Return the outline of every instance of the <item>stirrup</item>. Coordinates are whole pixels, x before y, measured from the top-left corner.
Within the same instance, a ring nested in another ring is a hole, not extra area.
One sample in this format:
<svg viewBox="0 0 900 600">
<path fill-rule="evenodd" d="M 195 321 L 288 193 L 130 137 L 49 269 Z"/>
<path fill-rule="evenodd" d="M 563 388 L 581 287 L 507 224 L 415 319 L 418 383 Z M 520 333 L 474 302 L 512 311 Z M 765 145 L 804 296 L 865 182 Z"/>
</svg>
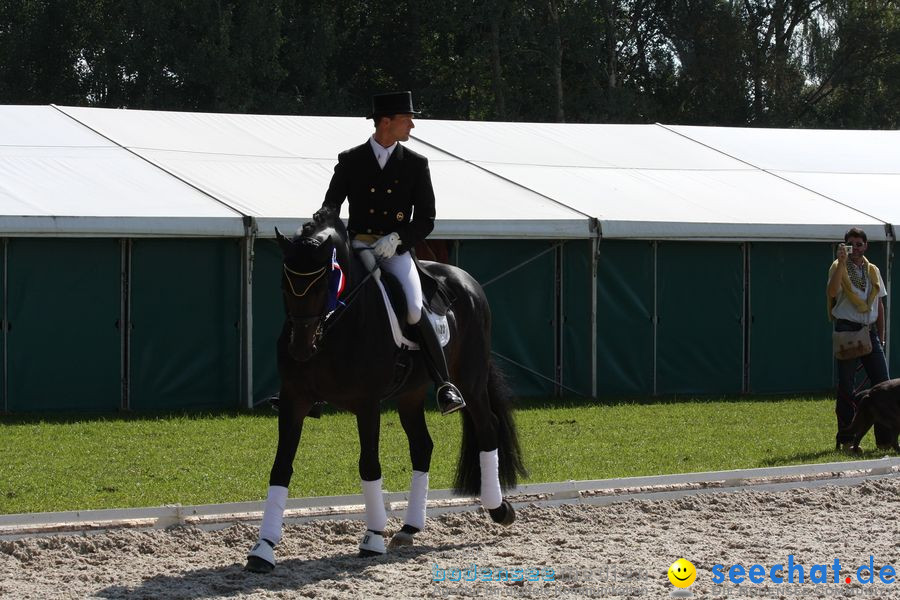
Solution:
<svg viewBox="0 0 900 600">
<path fill-rule="evenodd" d="M 441 411 L 442 415 L 446 415 L 451 414 L 465 407 L 466 404 L 461 394 L 454 384 L 449 382 L 445 382 L 436 389 L 436 395 L 439 407 Z"/>
</svg>

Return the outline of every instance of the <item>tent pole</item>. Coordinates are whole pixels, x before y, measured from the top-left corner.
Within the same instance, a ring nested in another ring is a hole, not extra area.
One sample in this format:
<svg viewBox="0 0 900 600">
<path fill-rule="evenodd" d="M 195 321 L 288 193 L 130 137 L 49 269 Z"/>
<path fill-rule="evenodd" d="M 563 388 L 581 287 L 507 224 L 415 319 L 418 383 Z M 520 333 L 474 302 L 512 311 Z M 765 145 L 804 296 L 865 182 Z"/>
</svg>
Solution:
<svg viewBox="0 0 900 600">
<path fill-rule="evenodd" d="M 123 238 L 119 241 L 121 246 L 120 279 L 120 357 L 121 361 L 120 384 L 121 388 L 120 397 L 120 409 L 126 411 L 130 409 L 130 363 L 131 299 L 131 267 L 132 239 Z"/>
<path fill-rule="evenodd" d="M 655 240 L 652 242 L 653 256 L 653 305 L 652 328 L 652 367 L 653 371 L 652 380 L 652 395 L 657 396 L 657 367 L 658 341 L 657 337 L 658 333 L 658 247 L 659 242 Z"/>
<path fill-rule="evenodd" d="M 592 248 L 591 255 L 591 308 L 590 315 L 591 337 L 591 378 L 592 386 L 591 390 L 592 398 L 596 399 L 598 397 L 597 364 L 598 356 L 597 309 L 597 291 L 598 277 L 597 273 L 599 258 L 599 235 L 594 235 L 591 239 Z"/>
<path fill-rule="evenodd" d="M 743 260 L 742 295 L 742 367 L 742 380 L 741 385 L 742 393 L 750 393 L 750 383 L 753 366 L 751 362 L 751 348 L 752 338 L 751 293 L 752 279 L 751 246 L 750 242 L 743 242 L 742 247 Z"/>
<path fill-rule="evenodd" d="M 241 275 L 241 326 L 240 330 L 241 344 L 241 365 L 239 381 L 242 388 L 239 392 L 239 397 L 243 398 L 246 408 L 252 409 L 254 405 L 253 390 L 253 296 L 252 292 L 254 253 L 255 242 L 258 231 L 257 224 L 254 218 L 250 216 L 244 216 L 245 235 L 241 243 L 241 258 L 242 262 Z"/>
<path fill-rule="evenodd" d="M 564 322 L 564 305 L 563 270 L 564 242 L 560 242 L 555 253 L 555 268 L 556 272 L 555 283 L 556 287 L 555 302 L 555 316 L 557 324 L 555 338 L 555 350 L 556 356 L 555 377 L 555 396 L 560 397 L 562 393 L 561 385 L 563 381 L 564 357 L 563 358 Z"/>
<path fill-rule="evenodd" d="M 8 393 L 8 377 L 9 373 L 8 366 L 8 267 L 8 250 L 9 238 L 3 238 L 2 285 L 3 285 L 2 302 L 2 318 L 0 318 L 0 324 L 2 324 L 3 364 L 2 368 L 3 378 L 2 397 L 3 395 L 3 413 L 9 412 Z"/>
<path fill-rule="evenodd" d="M 886 243 L 886 258 L 885 262 L 886 268 L 886 279 L 885 284 L 888 290 L 891 290 L 894 236 L 893 225 L 887 225 L 888 233 Z M 890 324 L 891 326 L 892 313 L 891 309 L 892 303 L 892 293 L 888 293 L 887 305 L 885 308 L 886 313 L 885 320 L 885 336 L 888 340 L 892 340 Z M 884 350 L 886 363 L 890 366 L 890 345 L 885 343 Z M 887 371 L 890 372 L 889 366 Z M 882 340 L 883 344 L 886 341 Z"/>
</svg>

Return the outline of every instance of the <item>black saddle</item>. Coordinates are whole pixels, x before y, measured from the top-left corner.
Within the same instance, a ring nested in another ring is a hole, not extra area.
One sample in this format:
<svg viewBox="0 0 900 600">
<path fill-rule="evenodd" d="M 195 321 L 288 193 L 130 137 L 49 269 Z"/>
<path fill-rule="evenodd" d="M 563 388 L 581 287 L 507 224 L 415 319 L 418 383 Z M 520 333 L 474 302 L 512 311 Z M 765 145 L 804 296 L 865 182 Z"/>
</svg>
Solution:
<svg viewBox="0 0 900 600">
<path fill-rule="evenodd" d="M 423 290 L 423 303 L 432 313 L 442 316 L 448 314 L 456 296 L 444 283 L 433 276 L 419 261 L 413 251 L 410 251 L 418 272 Z M 402 286 L 396 277 L 382 270 L 381 279 L 404 336 L 411 340 L 417 339 L 415 327 L 408 325 L 406 320 L 407 308 Z M 398 349 L 395 358 L 394 373 L 391 384 L 379 400 L 383 401 L 391 398 L 403 389 L 413 370 L 414 360 L 407 349 Z M 366 278 L 368 271 L 355 251 L 351 261 L 351 281 L 360 282 Z M 316 402 L 307 417 L 320 418 L 325 402 Z M 277 393 L 265 400 L 277 411 L 279 402 Z"/>
<path fill-rule="evenodd" d="M 455 299 L 453 292 L 441 281 L 434 277 L 417 258 L 414 251 L 410 251 L 419 274 L 423 295 L 423 303 L 429 311 L 439 316 L 443 316 L 448 313 Z M 410 328 L 406 322 L 407 309 L 405 295 L 398 279 L 388 272 L 381 270 L 381 280 L 404 335 L 409 339 L 412 334 Z M 355 251 L 352 262 L 352 281 L 361 281 L 368 275 L 368 271 Z"/>
<path fill-rule="evenodd" d="M 418 260 L 413 250 L 410 252 L 417 269 L 422 287 L 424 306 L 433 313 L 443 317 L 449 312 L 455 297 L 452 291 L 441 281 L 435 278 Z M 381 280 L 403 334 L 409 340 L 415 340 L 419 343 L 416 327 L 407 323 L 407 310 L 406 299 L 400 282 L 395 276 L 381 269 Z M 381 401 L 391 398 L 403 389 L 414 367 L 412 356 L 407 348 L 400 348 L 396 354 L 393 381 L 382 397 Z M 365 266 L 355 251 L 352 260 L 352 273 L 354 281 L 362 281 L 368 274 Z"/>
</svg>

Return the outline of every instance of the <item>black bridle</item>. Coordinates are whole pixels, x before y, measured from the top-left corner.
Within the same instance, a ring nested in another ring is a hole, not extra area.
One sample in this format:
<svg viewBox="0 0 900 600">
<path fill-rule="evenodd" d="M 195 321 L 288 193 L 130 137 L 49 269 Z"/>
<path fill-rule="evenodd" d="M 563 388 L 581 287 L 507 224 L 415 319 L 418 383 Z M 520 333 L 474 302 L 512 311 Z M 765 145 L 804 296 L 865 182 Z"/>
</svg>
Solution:
<svg viewBox="0 0 900 600">
<path fill-rule="evenodd" d="M 300 328 L 305 330 L 314 325 L 316 329 L 313 333 L 311 345 L 311 356 L 318 352 L 318 345 L 329 331 L 337 322 L 355 300 L 367 281 L 374 274 L 370 271 L 348 294 L 345 301 L 339 301 L 338 307 L 331 311 L 309 316 L 300 316 L 292 314 L 290 310 L 286 310 L 288 320 L 291 324 L 291 342 L 293 342 L 294 330 Z M 301 273 L 294 271 L 283 265 L 283 270 L 288 283 L 290 294 L 296 297 L 304 297 L 322 277 L 326 271 L 326 267 L 310 273 Z M 300 293 L 296 292 L 290 275 L 305 277 L 315 277 Z M 289 291 L 285 289 L 283 294 L 287 295 Z"/>
<path fill-rule="evenodd" d="M 317 282 L 321 281 L 326 272 L 326 267 L 307 273 L 295 271 L 283 263 L 283 272 L 287 284 L 283 290 L 284 296 L 305 297 Z M 312 353 L 317 352 L 317 345 L 323 334 L 323 315 L 299 316 L 292 314 L 290 310 L 286 308 L 287 318 L 291 322 L 290 343 L 294 342 L 294 333 L 297 328 L 307 329 L 315 324 L 315 329 L 312 339 Z M 310 282 L 304 286 L 300 292 L 294 284 L 295 278 L 311 278 Z"/>
</svg>

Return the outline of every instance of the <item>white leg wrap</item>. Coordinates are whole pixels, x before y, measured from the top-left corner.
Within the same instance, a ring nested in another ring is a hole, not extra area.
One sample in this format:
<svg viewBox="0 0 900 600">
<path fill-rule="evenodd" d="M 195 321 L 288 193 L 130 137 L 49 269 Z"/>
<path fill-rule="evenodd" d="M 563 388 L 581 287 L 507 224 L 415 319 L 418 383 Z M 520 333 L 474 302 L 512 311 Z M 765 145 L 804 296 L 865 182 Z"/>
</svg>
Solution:
<svg viewBox="0 0 900 600">
<path fill-rule="evenodd" d="M 260 529 L 260 539 L 265 539 L 275 544 L 280 542 L 282 535 L 283 516 L 288 496 L 288 488 L 281 486 L 270 486 L 268 490 L 268 495 L 265 504 L 263 519 Z"/>
<path fill-rule="evenodd" d="M 368 481 L 362 480 L 362 489 L 365 502 L 366 512 L 366 524 L 368 529 L 372 531 L 384 531 L 387 522 L 387 518 L 382 491 L 382 479 L 372 481 Z"/>
<path fill-rule="evenodd" d="M 481 474 L 481 500 L 482 506 L 486 509 L 493 509 L 499 507 L 502 501 L 502 494 L 499 481 L 499 473 L 498 450 L 495 449 L 489 452 L 481 451 L 479 455 Z"/>
<path fill-rule="evenodd" d="M 413 470 L 409 498 L 404 523 L 420 529 L 424 530 L 426 515 L 427 496 L 429 485 L 429 473 Z"/>
</svg>

